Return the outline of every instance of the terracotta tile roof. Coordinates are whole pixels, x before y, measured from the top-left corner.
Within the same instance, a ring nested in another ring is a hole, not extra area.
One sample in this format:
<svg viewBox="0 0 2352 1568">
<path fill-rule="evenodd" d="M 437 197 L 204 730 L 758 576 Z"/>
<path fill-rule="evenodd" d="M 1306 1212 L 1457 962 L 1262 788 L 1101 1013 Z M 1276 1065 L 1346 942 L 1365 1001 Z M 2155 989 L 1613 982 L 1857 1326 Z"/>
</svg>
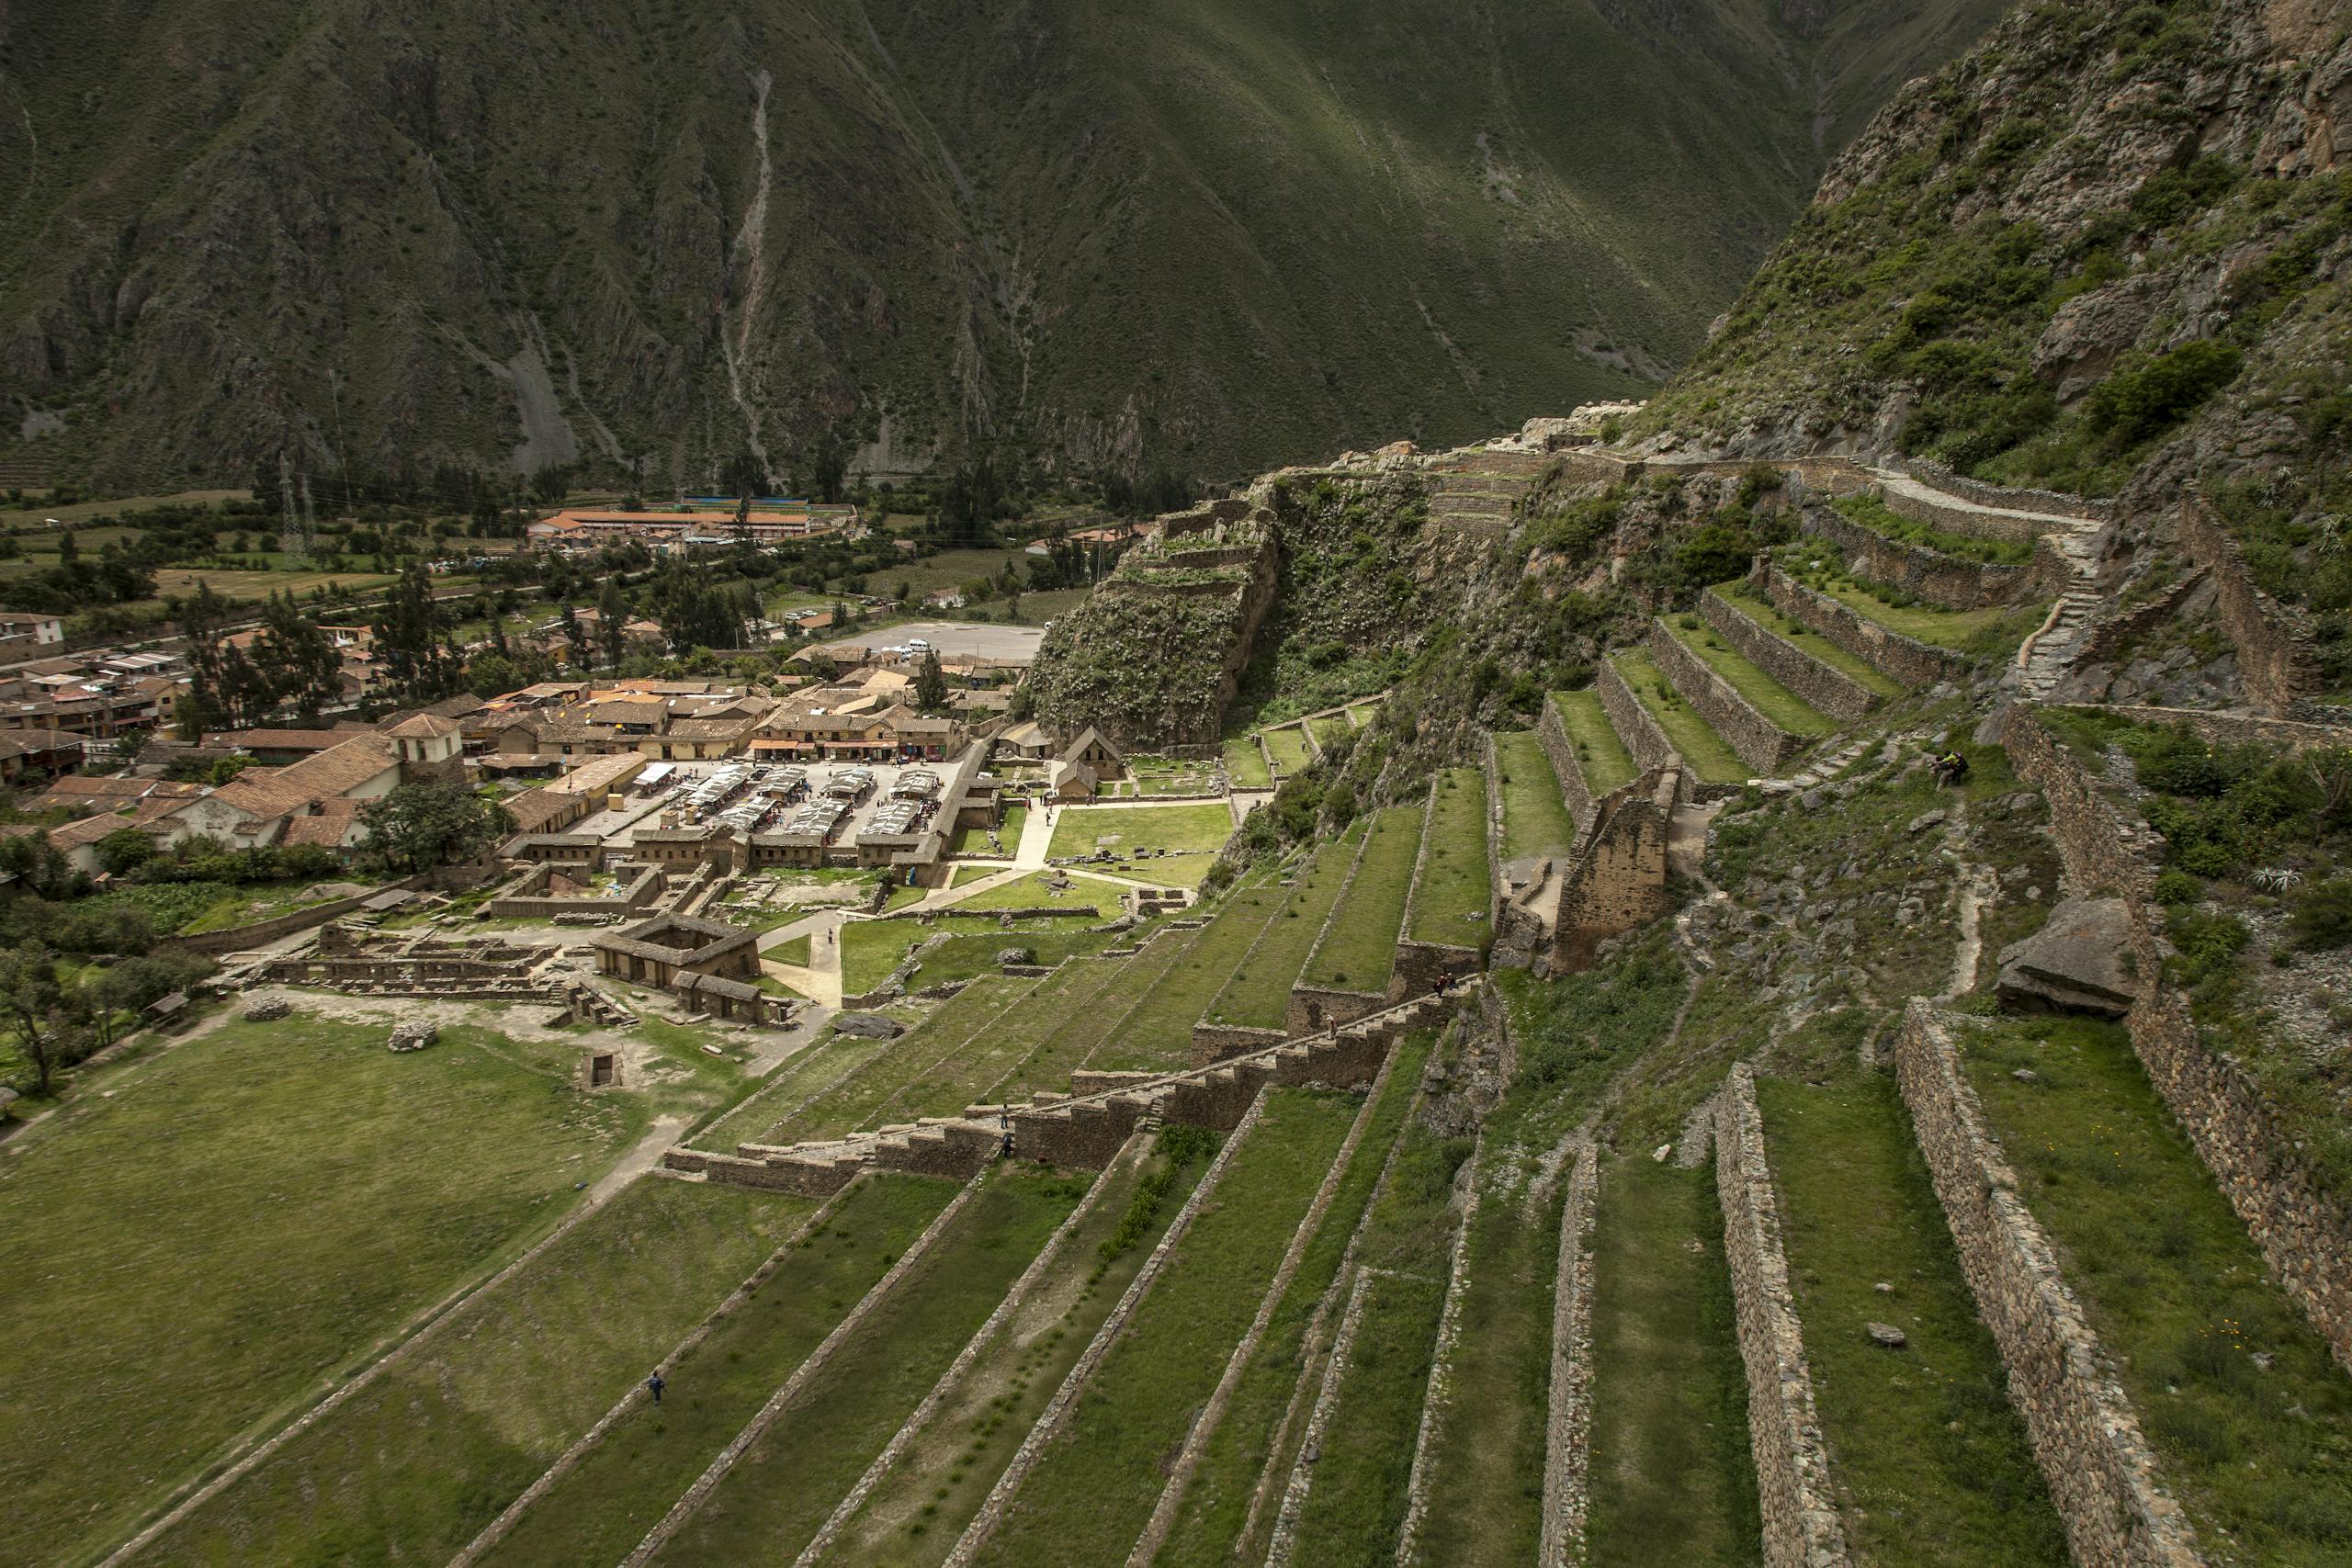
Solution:
<svg viewBox="0 0 2352 1568">
<path fill-rule="evenodd" d="M 62 851 L 96 843 L 113 833 L 126 828 L 143 828 L 177 809 L 182 802 L 166 799 L 141 801 L 131 813 L 105 812 L 50 829 L 49 841 Z"/>
<path fill-rule="evenodd" d="M 217 792 L 215 797 L 237 808 L 266 819 L 289 815 L 311 803 L 341 796 L 398 765 L 388 739 L 379 734 L 368 733 L 355 736 L 331 750 L 279 769 L 250 769 Z"/>
<path fill-rule="evenodd" d="M 441 739 L 459 732 L 461 727 L 451 719 L 422 712 L 404 719 L 383 733 L 400 739 Z"/>
<path fill-rule="evenodd" d="M 537 834 L 547 826 L 574 810 L 578 800 L 548 789 L 532 789 L 516 795 L 502 802 L 515 822 L 517 834 Z"/>
<path fill-rule="evenodd" d="M 359 829 L 359 803 L 343 798 L 322 801 L 318 813 L 288 818 L 278 842 L 287 845 L 315 844 L 329 848 L 343 848 L 356 838 Z"/>
</svg>

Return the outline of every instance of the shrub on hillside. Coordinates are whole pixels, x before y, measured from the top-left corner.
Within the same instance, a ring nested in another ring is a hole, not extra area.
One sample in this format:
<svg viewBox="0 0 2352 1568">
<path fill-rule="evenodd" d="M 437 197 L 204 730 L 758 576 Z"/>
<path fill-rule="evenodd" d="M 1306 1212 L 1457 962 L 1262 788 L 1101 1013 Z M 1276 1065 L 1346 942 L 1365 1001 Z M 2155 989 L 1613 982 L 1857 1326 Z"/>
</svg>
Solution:
<svg viewBox="0 0 2352 1568">
<path fill-rule="evenodd" d="M 2296 947 L 2305 951 L 2329 951 L 2352 945 L 2352 877 L 2338 876 L 2305 888 L 2295 897 L 2291 905 L 2290 928 Z"/>
</svg>

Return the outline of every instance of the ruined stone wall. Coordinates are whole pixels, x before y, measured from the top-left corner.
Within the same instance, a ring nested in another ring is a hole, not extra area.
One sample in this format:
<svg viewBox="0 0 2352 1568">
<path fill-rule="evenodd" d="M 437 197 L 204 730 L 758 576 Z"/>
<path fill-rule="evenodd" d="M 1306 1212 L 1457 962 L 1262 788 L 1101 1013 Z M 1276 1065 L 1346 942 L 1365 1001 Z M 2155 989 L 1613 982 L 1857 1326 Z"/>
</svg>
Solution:
<svg viewBox="0 0 2352 1568">
<path fill-rule="evenodd" d="M 2248 702 L 2267 714 L 2286 714 L 2304 695 L 2318 688 L 2315 645 L 2301 615 L 2257 587 L 2240 547 L 2210 512 L 2193 486 L 2183 496 L 2177 522 L 2179 540 L 2192 560 L 2209 572 L 2217 589 L 2217 610 L 2237 657 L 2242 684 Z"/>
<path fill-rule="evenodd" d="M 1205 1066 L 1279 1043 L 1290 1037 L 1284 1030 L 1195 1022 L 1192 1030 L 1188 1059 L 1195 1066 Z"/>
<path fill-rule="evenodd" d="M 1653 622 L 1648 644 L 1653 659 L 1694 711 L 1715 730 L 1748 767 L 1762 775 L 1777 775 L 1788 761 L 1804 750 L 1806 741 L 1780 728 L 1735 689 L 1728 681 L 1672 635 L 1663 623 Z"/>
<path fill-rule="evenodd" d="M 545 863 L 522 878 L 514 892 L 495 897 L 488 903 L 488 918 L 551 920 L 564 915 L 627 916 L 655 904 L 666 888 L 668 879 L 660 868 L 648 865 L 616 896 L 544 894 L 550 875 L 565 869 L 559 865 Z"/>
<path fill-rule="evenodd" d="M 1965 670 L 1970 662 L 1965 657 L 1895 633 L 1862 616 L 1849 607 L 1797 581 L 1781 569 L 1759 558 L 1756 570 L 1766 592 L 1777 607 L 1827 637 L 1849 651 L 1907 686 L 1925 687 Z"/>
<path fill-rule="evenodd" d="M 678 1147 L 668 1150 L 663 1158 L 667 1169 L 705 1173 L 712 1181 L 818 1197 L 829 1196 L 845 1186 L 859 1173 L 854 1166 L 785 1160 L 774 1164 L 744 1156 Z"/>
<path fill-rule="evenodd" d="M 1392 999 L 1384 992 L 1368 992 L 1298 984 L 1291 991 L 1285 1022 L 1287 1032 L 1295 1037 L 1348 1024 L 1386 1007 Z"/>
<path fill-rule="evenodd" d="M 1984 1121 L 1980 1102 L 1963 1075 L 1951 1026 L 1925 999 L 1914 999 L 1894 1042 L 1896 1077 L 1981 1316 L 1992 1333 L 2007 1367 L 2011 1402 L 2023 1419 L 2076 1561 L 2092 1568 L 2185 1568 L 2199 1562 L 2188 1523 L 2158 1485 L 2154 1461 L 2126 1393 L 2103 1371 L 2103 1350 L 2064 1280 L 2048 1238 L 2018 1194 L 2016 1175 Z"/>
<path fill-rule="evenodd" d="M 2108 615 L 2098 620 L 2084 637 L 2075 662 L 2080 665 L 2109 662 L 2148 633 L 2170 622 L 2183 603 L 2210 580 L 2203 568 L 2195 568 L 2145 604 L 2120 614 Z"/>
<path fill-rule="evenodd" d="M 2213 743 L 2223 745 L 2258 744 L 2294 752 L 2321 748 L 2339 748 L 2352 742 L 2352 729 L 2337 726 L 2207 709 L 2188 709 L 2151 705 L 2098 705 L 2085 710 L 2113 715 L 2143 723 L 2181 727 Z"/>
<path fill-rule="evenodd" d="M 1059 1112 L 1035 1111 L 1014 1113 L 1012 1119 L 1017 1156 L 1069 1168 L 1105 1169 L 1143 1116 L 1143 1103 L 1115 1100 L 1075 1104 Z"/>
<path fill-rule="evenodd" d="M 1821 1434 L 1787 1264 L 1750 1067 L 1744 1062 L 1734 1066 L 1713 1118 L 1718 1188 L 1741 1352 L 1747 1371 L 1750 1431 L 1768 1568 L 1836 1568 L 1849 1562 L 1829 1482 L 1827 1451 Z"/>
<path fill-rule="evenodd" d="M 1611 724 L 1637 767 L 1645 770 L 1661 766 L 1679 760 L 1671 740 L 1617 671 L 1613 660 L 1601 660 L 1594 688 Z"/>
<path fill-rule="evenodd" d="M 2050 531 L 2049 525 L 2034 519 L 1982 512 L 1900 491 L 1886 490 L 1882 496 L 1883 502 L 1893 513 L 1960 536 L 2014 543 L 2030 543 Z M 1983 504 L 2006 505 L 2006 502 L 1991 502 Z"/>
<path fill-rule="evenodd" d="M 1538 737 L 1553 766 L 1571 820 L 1579 834 L 1589 825 L 1593 811 L 1592 796 L 1572 739 L 1568 736 L 1555 701 L 1547 694 L 1537 728 Z"/>
<path fill-rule="evenodd" d="M 1676 784 L 1672 770 L 1654 769 L 1605 797 L 1580 854 L 1565 871 L 1550 953 L 1550 973 L 1572 972 L 1591 966 L 1600 942 L 1668 913 L 1668 848 Z"/>
<path fill-rule="evenodd" d="M 319 926 L 356 910 L 368 898 L 389 889 L 418 887 L 426 879 L 413 877 L 254 923 L 206 932 L 162 937 L 156 943 L 157 950 L 205 954 L 230 953 L 260 946 L 301 931 Z"/>
<path fill-rule="evenodd" d="M 1777 635 L 1711 589 L 1702 598 L 1701 610 L 1709 625 L 1735 649 L 1824 714 L 1850 723 L 1862 718 L 1879 704 L 1879 694 L 1792 642 Z"/>
<path fill-rule="evenodd" d="M 1982 564 L 1960 560 L 1928 548 L 1894 540 L 1854 523 L 1826 507 L 1808 507 L 1803 514 L 1802 530 L 1832 543 L 1858 574 L 1955 611 L 2023 602 L 2033 590 L 2037 574 L 2031 565 Z"/>
</svg>

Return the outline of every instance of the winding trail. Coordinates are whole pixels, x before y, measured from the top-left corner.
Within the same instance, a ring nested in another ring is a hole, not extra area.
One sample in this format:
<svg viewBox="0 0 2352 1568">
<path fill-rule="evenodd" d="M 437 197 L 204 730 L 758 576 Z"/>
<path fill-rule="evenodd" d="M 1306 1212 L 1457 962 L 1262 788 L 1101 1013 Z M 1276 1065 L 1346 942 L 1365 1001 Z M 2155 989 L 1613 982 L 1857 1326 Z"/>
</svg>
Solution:
<svg viewBox="0 0 2352 1568">
<path fill-rule="evenodd" d="M 745 419 L 747 446 L 773 485 L 774 470 L 761 436 L 762 419 L 745 389 L 744 363 L 768 279 L 764 239 L 769 204 L 774 184 L 766 109 L 774 77 L 764 67 L 751 74 L 756 96 L 752 127 L 759 178 L 735 242 L 735 251 L 743 260 L 743 288 L 734 333 L 719 334 L 731 397 Z"/>
</svg>

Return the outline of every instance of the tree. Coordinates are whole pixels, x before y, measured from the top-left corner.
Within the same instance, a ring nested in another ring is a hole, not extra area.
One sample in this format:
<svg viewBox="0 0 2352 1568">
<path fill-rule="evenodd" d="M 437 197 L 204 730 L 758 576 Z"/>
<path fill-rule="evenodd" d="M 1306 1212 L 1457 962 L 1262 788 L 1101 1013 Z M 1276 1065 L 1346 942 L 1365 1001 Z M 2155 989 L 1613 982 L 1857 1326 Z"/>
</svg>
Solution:
<svg viewBox="0 0 2352 1568">
<path fill-rule="evenodd" d="M 616 583 L 608 577 L 602 586 L 597 602 L 599 638 L 606 665 L 616 668 L 619 664 L 626 648 L 628 608 Z"/>
<path fill-rule="evenodd" d="M 915 680 L 913 689 L 918 708 L 925 714 L 937 714 L 944 710 L 947 704 L 948 691 L 945 676 L 935 650 L 926 650 Z"/>
<path fill-rule="evenodd" d="M 153 839 L 147 833 L 132 827 L 125 827 L 109 833 L 98 841 L 95 850 L 100 868 L 109 875 L 120 876 L 155 857 L 157 851 Z"/>
<path fill-rule="evenodd" d="M 359 813 L 363 832 L 359 852 L 390 868 L 415 874 L 479 855 L 514 829 L 514 817 L 503 807 L 455 784 L 430 782 L 399 785 L 386 795 L 363 804 Z"/>
<path fill-rule="evenodd" d="M 106 765 L 119 771 L 125 771 L 134 766 L 152 738 L 149 731 L 133 729 L 118 736 L 105 756 Z"/>
<path fill-rule="evenodd" d="M 20 1051 L 34 1066 L 37 1093 L 46 1096 L 51 1090 L 54 1070 L 68 1064 L 57 1031 L 58 1016 L 64 998 L 56 979 L 53 956 L 48 948 L 33 942 L 0 952 L 0 1012 L 15 1023 Z"/>
<path fill-rule="evenodd" d="M 304 722 L 314 722 L 322 706 L 342 697 L 341 655 L 329 636 L 296 607 L 292 595 L 271 594 L 264 607 L 262 634 L 254 645 L 254 662 L 269 688 L 268 709 L 290 698 Z"/>
<path fill-rule="evenodd" d="M 560 615 L 561 630 L 568 645 L 571 663 L 577 669 L 586 670 L 590 663 L 587 652 L 589 638 L 587 628 L 578 618 L 574 606 L 568 602 L 562 605 Z"/>
</svg>

